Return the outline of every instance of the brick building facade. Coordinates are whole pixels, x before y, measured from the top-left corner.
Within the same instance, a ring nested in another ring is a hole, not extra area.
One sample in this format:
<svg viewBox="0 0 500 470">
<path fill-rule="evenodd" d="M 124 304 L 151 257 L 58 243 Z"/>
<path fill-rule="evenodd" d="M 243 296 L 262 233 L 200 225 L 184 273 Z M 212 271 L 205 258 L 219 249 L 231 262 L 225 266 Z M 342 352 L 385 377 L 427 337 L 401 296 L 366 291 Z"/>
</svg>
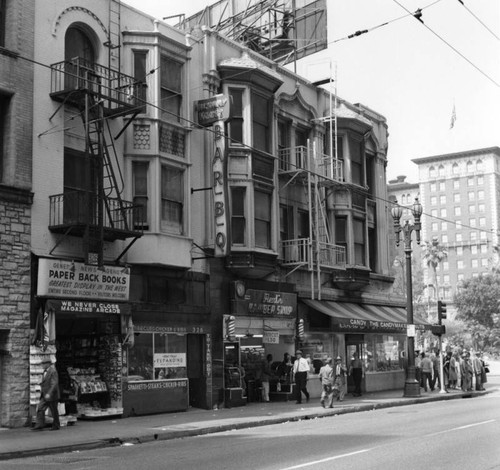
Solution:
<svg viewBox="0 0 500 470">
<path fill-rule="evenodd" d="M 28 406 L 30 320 L 30 282 L 31 206 L 33 196 L 31 192 L 32 170 L 32 119 L 33 97 L 33 65 L 30 61 L 33 57 L 34 1 L 1 1 L 0 24 L 0 162 L 0 372 L 0 426 L 21 426 L 26 422 Z"/>
</svg>

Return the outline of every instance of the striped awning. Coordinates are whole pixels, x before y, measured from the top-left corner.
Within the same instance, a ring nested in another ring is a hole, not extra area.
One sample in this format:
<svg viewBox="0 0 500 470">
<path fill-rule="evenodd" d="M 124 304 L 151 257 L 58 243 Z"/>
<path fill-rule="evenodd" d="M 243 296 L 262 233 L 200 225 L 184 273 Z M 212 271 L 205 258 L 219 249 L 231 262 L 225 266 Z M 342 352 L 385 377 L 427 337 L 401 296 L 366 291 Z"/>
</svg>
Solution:
<svg viewBox="0 0 500 470">
<path fill-rule="evenodd" d="M 407 325 L 407 319 L 406 310 L 400 307 L 376 305 L 314 300 L 300 299 L 311 308 L 332 318 L 332 324 L 334 331 L 345 332 L 391 332 L 406 333 Z M 426 330 L 431 328 L 431 324 L 421 319 L 414 316 L 414 322 L 416 330 Z"/>
</svg>

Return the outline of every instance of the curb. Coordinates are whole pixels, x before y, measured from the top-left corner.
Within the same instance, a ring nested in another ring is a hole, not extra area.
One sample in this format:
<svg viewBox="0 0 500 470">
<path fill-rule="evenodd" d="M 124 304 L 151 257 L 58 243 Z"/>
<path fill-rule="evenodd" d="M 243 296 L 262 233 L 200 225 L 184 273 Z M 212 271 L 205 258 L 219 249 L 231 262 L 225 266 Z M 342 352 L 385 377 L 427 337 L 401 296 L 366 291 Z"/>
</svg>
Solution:
<svg viewBox="0 0 500 470">
<path fill-rule="evenodd" d="M 49 455 L 114 447 L 125 445 L 132 445 L 192 437 L 212 434 L 234 430 L 246 429 L 298 421 L 332 417 L 352 413 L 369 411 L 425 403 L 463 398 L 472 398 L 489 394 L 497 389 L 489 389 L 484 391 L 480 391 L 440 394 L 435 396 L 411 398 L 404 398 L 399 400 L 380 403 L 355 404 L 344 408 L 335 408 L 331 410 L 323 410 L 323 412 L 309 412 L 305 411 L 294 416 L 264 417 L 260 419 L 244 421 L 238 423 L 224 424 L 187 430 L 162 431 L 135 437 L 123 438 L 115 437 L 60 446 L 19 451 L 5 452 L 0 454 L 0 461 Z"/>
</svg>

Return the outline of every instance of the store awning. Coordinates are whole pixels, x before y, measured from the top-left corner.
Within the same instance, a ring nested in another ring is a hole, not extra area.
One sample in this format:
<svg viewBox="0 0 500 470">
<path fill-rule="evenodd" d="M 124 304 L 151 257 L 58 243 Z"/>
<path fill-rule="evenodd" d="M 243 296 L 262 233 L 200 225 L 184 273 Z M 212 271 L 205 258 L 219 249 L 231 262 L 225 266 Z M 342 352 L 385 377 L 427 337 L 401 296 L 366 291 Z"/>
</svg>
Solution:
<svg viewBox="0 0 500 470">
<path fill-rule="evenodd" d="M 350 303 L 326 301 L 302 299 L 300 300 L 311 308 L 332 318 L 335 331 L 346 332 L 393 332 L 406 333 L 407 325 L 407 319 L 406 310 L 400 307 Z M 417 330 L 426 330 L 431 328 L 431 325 L 425 321 L 414 316 L 414 323 Z"/>
</svg>

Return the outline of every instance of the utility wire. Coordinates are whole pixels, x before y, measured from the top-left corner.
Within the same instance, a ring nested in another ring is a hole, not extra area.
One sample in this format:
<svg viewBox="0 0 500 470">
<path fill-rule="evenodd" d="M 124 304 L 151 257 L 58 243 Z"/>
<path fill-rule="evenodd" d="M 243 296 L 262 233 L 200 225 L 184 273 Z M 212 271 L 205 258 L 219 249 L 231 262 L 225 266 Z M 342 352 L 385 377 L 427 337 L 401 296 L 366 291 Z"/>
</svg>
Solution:
<svg viewBox="0 0 500 470">
<path fill-rule="evenodd" d="M 462 0 L 458 0 L 458 1 L 474 18 L 489 32 L 498 40 L 500 40 L 500 39 L 486 24 L 469 9 Z"/>
<path fill-rule="evenodd" d="M 390 207 L 395 206 L 394 202 L 372 194 L 367 194 L 367 188 L 359 187 L 353 184 L 339 181 L 335 181 L 334 183 L 347 189 L 375 200 L 379 200 L 385 203 Z M 145 104 L 153 107 L 184 121 L 197 128 L 218 136 L 218 132 L 209 128 L 201 127 L 195 122 L 163 108 L 138 97 L 136 99 Z M 32 63 L 39 66 L 52 70 L 52 67 L 35 60 L 20 55 L 18 58 Z M 331 180 L 330 178 L 301 168 L 296 165 L 291 164 L 291 168 L 295 167 L 297 171 L 309 173 L 325 180 Z M 226 136 L 230 141 L 250 150 L 256 150 L 254 147 Z M 457 225 L 458 222 L 424 213 L 423 215 L 452 224 Z M 495 234 L 496 232 L 492 229 L 481 229 L 463 224 L 461 226 L 488 233 Z M 102 89 L 114 90 L 114 88 L 101 84 Z M 70 72 L 65 72 L 68 76 L 79 77 L 79 76 Z M 408 207 L 395 203 L 404 209 L 408 209 Z M 229 78 L 233 78 L 244 72 L 240 72 Z M 272 158 L 277 159 L 278 157 L 270 155 Z M 111 117 L 109 115 L 105 120 Z M 77 117 L 78 114 L 72 117 Z"/>
<path fill-rule="evenodd" d="M 413 16 L 424 26 L 433 34 L 467 62 L 479 72 L 496 86 L 500 88 L 500 84 L 497 82 L 465 56 L 437 33 L 427 25 L 425 24 L 421 18 L 421 9 L 417 10 L 416 12 L 412 13 L 403 5 L 396 0 L 393 0 L 394 2 Z"/>
<path fill-rule="evenodd" d="M 327 44 L 333 44 L 345 40 L 351 39 L 367 33 L 400 20 L 406 18 L 410 16 L 415 16 L 415 14 L 410 12 L 407 14 L 402 16 L 388 21 L 373 27 L 367 29 L 361 30 L 356 31 L 356 32 L 342 38 L 337 39 L 330 42 Z M 443 0 L 436 0 L 434 2 L 419 9 L 421 13 L 421 11 L 430 7 L 438 3 Z"/>
</svg>

